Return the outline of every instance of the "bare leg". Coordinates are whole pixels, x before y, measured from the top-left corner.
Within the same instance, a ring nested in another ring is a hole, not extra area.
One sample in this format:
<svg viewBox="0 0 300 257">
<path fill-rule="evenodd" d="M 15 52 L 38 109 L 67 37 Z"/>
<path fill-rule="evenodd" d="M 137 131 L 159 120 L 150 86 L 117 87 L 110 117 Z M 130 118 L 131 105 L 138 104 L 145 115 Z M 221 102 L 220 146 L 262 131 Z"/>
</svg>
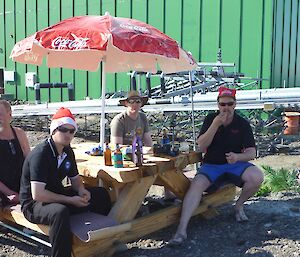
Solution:
<svg viewBox="0 0 300 257">
<path fill-rule="evenodd" d="M 246 201 L 258 191 L 260 186 L 263 181 L 263 174 L 261 170 L 255 166 L 249 166 L 245 171 L 242 176 L 242 181 L 243 179 L 244 183 L 241 194 L 235 205 L 235 207 L 236 217 L 237 221 L 241 221 L 248 220 L 248 219 L 244 212 L 243 207 L 244 202 Z"/>
<path fill-rule="evenodd" d="M 201 200 L 203 192 L 209 187 L 211 183 L 210 182 L 204 175 L 197 175 L 193 180 L 185 196 L 183 203 L 181 214 L 180 222 L 175 235 L 172 240 L 175 240 L 181 237 L 186 238 L 187 236 L 187 226 L 189 221 L 192 216 L 193 212 L 195 211 L 199 204 Z"/>
</svg>

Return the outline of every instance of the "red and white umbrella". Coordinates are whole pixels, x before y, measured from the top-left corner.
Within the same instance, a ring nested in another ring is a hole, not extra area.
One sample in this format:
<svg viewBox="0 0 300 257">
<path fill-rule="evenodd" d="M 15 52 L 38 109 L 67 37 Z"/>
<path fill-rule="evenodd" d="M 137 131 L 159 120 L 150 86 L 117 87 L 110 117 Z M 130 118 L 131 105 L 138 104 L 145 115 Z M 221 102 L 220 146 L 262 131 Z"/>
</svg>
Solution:
<svg viewBox="0 0 300 257">
<path fill-rule="evenodd" d="M 54 25 L 39 31 L 32 35 L 16 43 L 11 53 L 11 57 L 14 61 L 27 64 L 41 65 L 46 57 L 48 67 L 58 67 L 91 71 L 97 71 L 100 62 L 106 63 L 103 72 L 123 72 L 131 70 L 155 73 L 159 69 L 165 73 L 170 73 L 191 70 L 196 67 L 196 63 L 190 54 L 181 48 L 176 41 L 152 26 L 143 22 L 137 20 L 110 16 L 107 12 L 104 16 L 81 16 L 65 19 Z M 104 131 L 105 81 L 105 73 L 102 77 L 102 102 L 101 125 L 101 131 Z M 102 132 L 100 141 L 102 146 L 104 141 L 104 132 Z"/>
</svg>

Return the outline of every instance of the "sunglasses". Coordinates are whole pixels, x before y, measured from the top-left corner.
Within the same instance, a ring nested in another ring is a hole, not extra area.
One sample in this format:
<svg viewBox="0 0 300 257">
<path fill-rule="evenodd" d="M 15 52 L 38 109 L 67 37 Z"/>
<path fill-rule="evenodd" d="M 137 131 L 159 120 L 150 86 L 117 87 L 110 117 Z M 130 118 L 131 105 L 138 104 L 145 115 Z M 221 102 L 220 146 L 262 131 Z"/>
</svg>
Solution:
<svg viewBox="0 0 300 257">
<path fill-rule="evenodd" d="M 235 102 L 218 102 L 219 105 L 223 107 L 227 105 L 228 106 L 233 106 Z"/>
<path fill-rule="evenodd" d="M 135 103 L 139 104 L 143 102 L 142 101 L 141 99 L 128 99 L 128 103 L 131 104 Z"/>
<path fill-rule="evenodd" d="M 60 132 L 65 133 L 70 132 L 70 134 L 74 134 L 75 132 L 75 128 L 69 129 L 65 127 L 61 126 L 60 126 L 56 128 L 58 129 L 57 130 Z"/>
</svg>

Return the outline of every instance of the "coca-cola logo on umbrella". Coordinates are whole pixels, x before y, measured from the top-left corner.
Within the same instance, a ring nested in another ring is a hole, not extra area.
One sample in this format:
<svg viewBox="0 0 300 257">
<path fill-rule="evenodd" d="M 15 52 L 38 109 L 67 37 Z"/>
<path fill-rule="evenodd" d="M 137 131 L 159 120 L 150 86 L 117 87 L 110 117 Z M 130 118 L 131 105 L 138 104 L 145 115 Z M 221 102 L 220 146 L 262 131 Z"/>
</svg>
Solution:
<svg viewBox="0 0 300 257">
<path fill-rule="evenodd" d="M 72 35 L 74 39 L 65 38 L 60 36 L 55 38 L 52 42 L 51 46 L 52 46 L 53 49 L 63 49 L 76 50 L 88 48 L 87 46 L 87 42 L 89 39 L 90 38 L 85 38 L 77 37 L 76 35 L 72 34 L 70 35 Z"/>
<path fill-rule="evenodd" d="M 132 30 L 137 31 L 144 33 L 146 33 L 150 34 L 150 31 L 145 27 L 135 25 L 127 24 L 120 24 L 120 27 L 124 29 Z"/>
</svg>

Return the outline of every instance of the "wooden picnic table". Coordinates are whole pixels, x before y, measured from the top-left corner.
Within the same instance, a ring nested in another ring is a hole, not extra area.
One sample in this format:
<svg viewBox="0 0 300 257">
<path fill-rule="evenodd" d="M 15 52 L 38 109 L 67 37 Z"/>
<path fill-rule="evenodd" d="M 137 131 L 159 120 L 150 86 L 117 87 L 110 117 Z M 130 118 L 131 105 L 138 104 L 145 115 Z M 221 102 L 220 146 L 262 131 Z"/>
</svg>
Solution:
<svg viewBox="0 0 300 257">
<path fill-rule="evenodd" d="M 130 224 L 130 229 L 118 235 L 114 235 L 114 240 L 125 243 L 170 225 L 178 221 L 180 216 L 181 205 L 171 206 L 146 215 L 141 217 L 136 218 L 138 212 L 151 186 L 157 184 L 164 186 L 176 195 L 179 199 L 183 199 L 186 192 L 191 181 L 185 176 L 183 170 L 187 165 L 196 163 L 201 160 L 200 154 L 196 152 L 191 152 L 187 154 L 181 154 L 175 157 L 162 156 L 158 157 L 151 154 L 145 154 L 143 166 L 139 167 L 135 167 L 133 163 L 125 162 L 125 168 L 116 168 L 112 166 L 105 166 L 104 161 L 102 156 L 91 156 L 85 153 L 86 150 L 91 149 L 93 145 L 84 142 L 83 144 L 73 145 L 79 172 L 86 184 L 97 185 L 99 182 L 110 191 L 114 204 L 108 216 L 122 224 Z M 232 200 L 236 193 L 235 187 L 231 186 L 227 186 L 218 191 L 218 193 L 204 196 L 194 215 L 202 213 L 204 217 L 216 214 L 215 207 Z M 113 249 L 113 243 L 109 246 Z"/>
</svg>

